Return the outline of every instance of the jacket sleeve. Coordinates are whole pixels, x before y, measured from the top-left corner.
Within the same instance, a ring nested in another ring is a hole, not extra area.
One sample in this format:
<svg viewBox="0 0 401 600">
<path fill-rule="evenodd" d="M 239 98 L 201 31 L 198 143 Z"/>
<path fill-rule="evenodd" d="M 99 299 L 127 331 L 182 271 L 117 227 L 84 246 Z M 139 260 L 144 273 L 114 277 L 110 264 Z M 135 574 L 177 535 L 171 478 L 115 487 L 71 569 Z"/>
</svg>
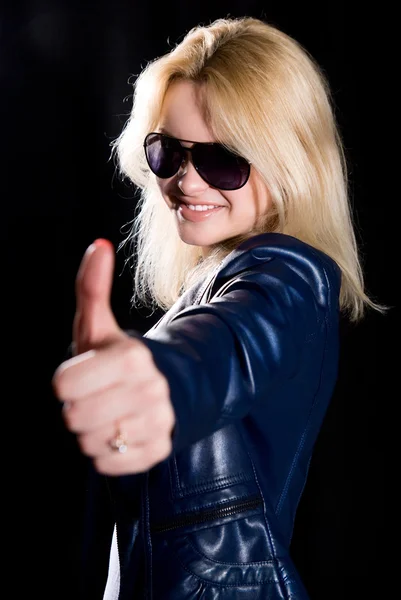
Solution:
<svg viewBox="0 0 401 600">
<path fill-rule="evenodd" d="M 175 411 L 176 423 L 173 434 L 173 450 L 177 451 L 246 415 L 256 403 L 269 401 L 269 390 L 279 385 L 281 381 L 295 376 L 298 370 L 305 340 L 326 328 L 329 292 L 316 285 L 316 278 L 311 277 L 312 283 L 305 274 L 278 259 L 273 259 L 235 277 L 207 303 L 187 308 L 178 313 L 167 325 L 156 328 L 152 333 L 152 338 L 137 336 L 152 352 L 155 363 L 169 383 L 171 400 Z M 322 277 L 318 278 L 320 282 L 328 282 L 322 270 Z"/>
</svg>

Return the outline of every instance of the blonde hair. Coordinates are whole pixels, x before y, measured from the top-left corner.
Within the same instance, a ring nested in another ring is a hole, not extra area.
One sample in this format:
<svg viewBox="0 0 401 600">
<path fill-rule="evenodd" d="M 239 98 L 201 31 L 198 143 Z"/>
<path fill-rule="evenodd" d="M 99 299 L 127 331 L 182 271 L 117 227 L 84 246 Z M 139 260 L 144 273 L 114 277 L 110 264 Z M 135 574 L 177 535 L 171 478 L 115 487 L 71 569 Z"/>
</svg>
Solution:
<svg viewBox="0 0 401 600">
<path fill-rule="evenodd" d="M 120 247 L 131 241 L 137 257 L 132 303 L 138 300 L 167 310 L 188 287 L 198 280 L 243 240 L 257 233 L 276 232 L 292 235 L 329 255 L 342 270 L 340 308 L 354 321 L 360 320 L 367 305 L 382 312 L 386 309 L 372 301 L 366 294 L 350 208 L 345 154 L 335 118 L 329 85 L 322 71 L 306 50 L 296 41 L 276 28 L 255 17 L 219 19 L 208 25 L 193 27 L 169 53 L 149 63 L 135 80 L 132 111 L 120 135 L 112 144 L 120 174 L 129 178 L 140 190 L 137 212 L 130 232 Z M 170 84 L 178 80 L 187 80 L 201 84 L 205 118 L 217 139 L 246 158 L 264 179 L 275 208 L 252 233 L 220 244 L 202 261 L 199 247 L 186 244 L 180 239 L 170 210 L 162 198 L 153 175 L 147 165 L 143 148 L 144 136 L 157 127 L 165 94 Z"/>
</svg>

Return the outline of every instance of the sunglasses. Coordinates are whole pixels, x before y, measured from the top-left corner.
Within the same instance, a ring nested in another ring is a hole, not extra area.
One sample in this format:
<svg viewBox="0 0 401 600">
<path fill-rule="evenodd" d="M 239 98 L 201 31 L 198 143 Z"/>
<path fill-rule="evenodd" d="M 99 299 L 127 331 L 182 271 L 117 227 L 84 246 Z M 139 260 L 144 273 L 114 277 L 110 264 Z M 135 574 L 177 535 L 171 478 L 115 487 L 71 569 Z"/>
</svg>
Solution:
<svg viewBox="0 0 401 600">
<path fill-rule="evenodd" d="M 250 163 L 245 159 L 229 150 L 219 143 L 203 143 L 186 140 L 179 140 L 175 138 L 161 133 L 151 132 L 145 137 L 144 148 L 147 161 L 152 172 L 158 177 L 164 179 L 175 175 L 186 158 L 187 152 L 191 152 L 193 165 L 202 179 L 211 186 L 223 190 L 237 190 L 244 186 L 248 180 L 250 173 Z M 194 144 L 191 148 L 183 147 L 181 141 Z"/>
</svg>

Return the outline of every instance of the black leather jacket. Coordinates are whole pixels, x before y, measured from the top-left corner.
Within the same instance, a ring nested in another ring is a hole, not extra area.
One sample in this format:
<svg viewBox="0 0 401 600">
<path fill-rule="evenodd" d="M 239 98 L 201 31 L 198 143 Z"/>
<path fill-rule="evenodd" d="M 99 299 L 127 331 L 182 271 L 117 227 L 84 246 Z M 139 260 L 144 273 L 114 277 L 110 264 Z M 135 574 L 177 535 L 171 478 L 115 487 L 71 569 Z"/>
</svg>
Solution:
<svg viewBox="0 0 401 600">
<path fill-rule="evenodd" d="M 307 600 L 308 595 L 288 553 L 297 506 L 303 490 L 313 447 L 334 388 L 338 364 L 338 302 L 341 277 L 339 268 L 328 256 L 290 236 L 272 233 L 259 235 L 243 243 L 224 260 L 216 275 L 188 290 L 164 317 L 141 339 L 152 351 L 156 365 L 168 380 L 176 416 L 172 454 L 145 474 L 110 479 L 110 487 L 115 501 L 117 542 L 120 570 L 119 599 L 180 600 L 277 600 L 282 599 Z"/>
</svg>

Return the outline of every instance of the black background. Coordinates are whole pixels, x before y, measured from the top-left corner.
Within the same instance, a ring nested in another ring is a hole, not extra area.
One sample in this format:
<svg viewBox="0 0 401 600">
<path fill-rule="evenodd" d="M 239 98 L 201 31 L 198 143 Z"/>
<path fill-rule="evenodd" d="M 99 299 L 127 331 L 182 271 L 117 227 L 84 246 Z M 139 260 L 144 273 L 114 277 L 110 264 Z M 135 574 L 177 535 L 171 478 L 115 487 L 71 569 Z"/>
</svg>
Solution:
<svg viewBox="0 0 401 600">
<path fill-rule="evenodd" d="M 240 2 L 218 0 L 180 4 L 142 2 L 61 0 L 0 3 L 0 60 L 2 246 L 3 276 L 3 389 L 2 449 L 3 545 L 12 592 L 4 597 L 81 598 L 81 570 L 92 580 L 96 570 L 102 586 L 105 566 L 102 554 L 111 523 L 106 504 L 99 501 L 90 509 L 104 516 L 97 531 L 99 556 L 83 563 L 82 525 L 87 516 L 87 464 L 63 425 L 59 407 L 49 383 L 71 340 L 71 326 L 75 308 L 74 279 L 84 251 L 95 238 L 106 237 L 117 247 L 124 237 L 135 206 L 134 190 L 116 179 L 110 155 L 110 141 L 119 134 L 129 112 L 132 89 L 127 80 L 141 70 L 147 61 L 169 50 L 193 25 L 220 17 L 248 15 L 263 18 L 297 39 L 314 55 L 330 79 L 350 167 L 352 199 L 368 292 L 381 303 L 397 306 L 398 272 L 395 226 L 398 213 L 397 170 L 391 166 L 392 145 L 382 137 L 394 127 L 390 105 L 395 93 L 385 70 L 391 49 L 378 13 L 350 3 Z M 316 447 L 309 478 L 300 505 L 292 544 L 293 556 L 313 600 L 385 598 L 384 515 L 387 511 L 388 494 L 382 436 L 393 419 L 396 371 L 390 366 L 397 324 L 395 308 L 386 317 L 371 312 L 357 328 L 342 322 L 340 372 L 333 400 Z M 146 331 L 157 317 L 129 310 L 132 279 L 122 251 L 117 254 L 112 303 L 119 325 Z"/>
</svg>

